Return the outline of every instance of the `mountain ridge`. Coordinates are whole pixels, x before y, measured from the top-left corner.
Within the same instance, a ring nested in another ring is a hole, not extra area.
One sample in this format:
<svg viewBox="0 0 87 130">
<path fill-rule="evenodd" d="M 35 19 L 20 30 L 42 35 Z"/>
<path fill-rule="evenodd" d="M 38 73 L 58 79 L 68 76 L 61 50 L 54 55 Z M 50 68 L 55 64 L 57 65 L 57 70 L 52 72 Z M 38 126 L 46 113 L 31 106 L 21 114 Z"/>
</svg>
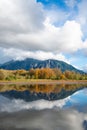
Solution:
<svg viewBox="0 0 87 130">
<path fill-rule="evenodd" d="M 15 70 L 21 69 L 30 70 L 32 68 L 36 69 L 37 68 L 57 68 L 61 69 L 62 73 L 63 72 L 67 70 L 71 71 L 75 71 L 75 72 L 83 74 L 84 72 L 83 71 L 78 69 L 67 63 L 63 61 L 52 59 L 44 60 L 40 60 L 31 58 L 27 58 L 24 60 L 20 60 L 22 61 L 16 60 L 17 61 L 13 60 L 12 60 L 1 65 L 0 64 L 0 69 Z"/>
</svg>

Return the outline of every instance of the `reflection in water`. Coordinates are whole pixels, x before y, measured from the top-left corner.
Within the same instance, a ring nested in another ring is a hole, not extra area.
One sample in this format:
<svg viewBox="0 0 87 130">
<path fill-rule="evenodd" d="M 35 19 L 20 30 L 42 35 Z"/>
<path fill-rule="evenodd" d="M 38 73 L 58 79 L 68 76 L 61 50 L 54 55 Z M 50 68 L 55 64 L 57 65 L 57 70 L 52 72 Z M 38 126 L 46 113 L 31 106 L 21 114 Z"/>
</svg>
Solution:
<svg viewBox="0 0 87 130">
<path fill-rule="evenodd" d="M 39 84 L 34 85 L 30 84 L 32 85 L 11 85 L 5 86 L 7 85 L 0 86 L 0 94 L 2 94 L 2 95 L 7 97 L 10 98 L 15 99 L 13 98 L 18 99 L 22 99 L 26 101 L 32 101 L 41 99 L 50 100 L 56 100 L 65 98 L 72 94 L 78 90 L 82 88 L 84 88 L 84 86 L 76 84 L 77 85 L 73 84 L 75 85 L 71 84 L 73 85 L 66 84 L 54 85 L 49 84 L 45 85 L 37 85 Z"/>
<path fill-rule="evenodd" d="M 0 85 L 0 130 L 87 130 L 87 90 L 86 85 L 77 85 L 79 84 L 73 85 L 66 85 L 62 84 L 60 85 L 7 85 Z"/>
<path fill-rule="evenodd" d="M 82 88 L 87 86 L 85 83 L 85 85 L 83 84 L 84 85 L 80 84 L 35 84 L 37 85 L 33 84 L 24 84 L 26 85 L 22 84 L 24 85 L 16 84 L 11 84 L 7 85 L 6 83 L 6 85 L 0 84 L 0 92 L 11 91 L 11 90 L 22 91 L 29 90 L 27 91 L 33 92 L 40 93 L 38 92 L 45 93 L 51 93 L 52 92 L 57 93 L 61 91 L 63 89 L 67 91 L 71 91 L 70 90 L 72 91 L 76 89 Z"/>
<path fill-rule="evenodd" d="M 32 110 L 30 111 L 23 111 L 12 113 L 0 113 L 0 126 L 1 130 L 31 130 L 87 130 L 86 128 L 86 124 L 87 114 L 83 113 L 79 113 L 78 111 L 74 110 L 57 111 L 55 110 L 44 110 L 38 111 Z"/>
<path fill-rule="evenodd" d="M 2 95 L 0 95 L 0 111 L 5 112 L 5 111 L 9 112 L 13 112 L 23 110 L 23 109 L 30 110 L 34 109 L 35 110 L 51 109 L 55 109 L 59 110 L 63 109 L 72 108 L 76 109 L 80 111 L 84 111 L 85 113 L 86 107 L 85 107 L 87 104 L 87 97 L 86 93 L 83 92 L 87 92 L 87 89 L 82 89 L 84 90 L 79 90 L 79 91 L 75 93 L 70 96 L 67 97 L 63 99 L 51 101 L 46 100 L 42 99 L 37 100 L 29 102 L 24 101 L 26 100 L 20 99 L 9 98 Z"/>
</svg>

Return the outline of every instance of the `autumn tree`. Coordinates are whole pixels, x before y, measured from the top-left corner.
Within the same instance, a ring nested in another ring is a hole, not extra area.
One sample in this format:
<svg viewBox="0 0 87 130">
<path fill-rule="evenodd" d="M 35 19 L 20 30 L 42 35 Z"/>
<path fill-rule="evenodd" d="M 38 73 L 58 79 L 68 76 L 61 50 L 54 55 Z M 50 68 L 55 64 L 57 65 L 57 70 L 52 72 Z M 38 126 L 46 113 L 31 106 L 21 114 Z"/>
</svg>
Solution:
<svg viewBox="0 0 87 130">
<path fill-rule="evenodd" d="M 4 70 L 0 70 L 0 80 L 4 80 L 5 79 L 5 75 Z"/>
<path fill-rule="evenodd" d="M 51 79 L 55 78 L 55 74 L 53 70 L 49 68 L 40 68 L 42 69 L 37 68 L 36 70 L 35 68 L 35 74 L 34 74 L 36 79 Z"/>
<path fill-rule="evenodd" d="M 67 69 L 64 73 L 65 77 L 68 79 L 72 79 L 72 72 L 68 70 Z"/>
<path fill-rule="evenodd" d="M 35 78 L 38 79 L 39 78 L 39 74 L 40 70 L 38 67 L 36 70 L 35 68 Z"/>
<path fill-rule="evenodd" d="M 43 78 L 47 79 L 51 79 L 55 78 L 55 74 L 53 70 L 49 68 L 44 68 L 44 75 L 45 77 Z"/>
<path fill-rule="evenodd" d="M 29 71 L 29 75 L 31 79 L 35 78 L 35 69 L 30 69 Z"/>
<path fill-rule="evenodd" d="M 45 74 L 46 76 L 45 72 L 45 68 L 41 68 L 39 72 L 39 73 L 38 77 L 39 75 L 39 79 L 45 79 Z"/>
<path fill-rule="evenodd" d="M 60 79 L 61 79 L 65 80 L 66 78 L 64 74 L 62 73 L 60 77 Z"/>
<path fill-rule="evenodd" d="M 56 68 L 53 69 L 53 70 L 55 74 L 55 78 L 57 79 L 61 79 L 62 71 L 60 69 Z"/>
</svg>

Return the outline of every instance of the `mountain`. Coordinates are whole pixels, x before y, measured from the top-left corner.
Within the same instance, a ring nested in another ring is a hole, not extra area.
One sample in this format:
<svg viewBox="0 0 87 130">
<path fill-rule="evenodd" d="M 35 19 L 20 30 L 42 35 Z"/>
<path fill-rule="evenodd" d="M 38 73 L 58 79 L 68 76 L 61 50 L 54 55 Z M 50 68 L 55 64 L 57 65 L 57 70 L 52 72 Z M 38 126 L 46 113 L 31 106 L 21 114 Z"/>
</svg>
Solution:
<svg viewBox="0 0 87 130">
<path fill-rule="evenodd" d="M 56 60 L 50 59 L 42 61 L 43 60 L 38 60 L 30 58 L 27 58 L 27 59 L 20 61 L 15 61 L 13 60 L 5 63 L 1 65 L 0 64 L 0 69 L 14 70 L 23 69 L 28 70 L 32 68 L 48 68 L 46 67 L 51 68 L 57 68 L 61 69 L 62 73 L 63 72 L 66 70 L 74 71 L 80 73 L 85 73 L 82 71 L 77 69 L 71 65 L 66 63 L 65 62 Z"/>
</svg>

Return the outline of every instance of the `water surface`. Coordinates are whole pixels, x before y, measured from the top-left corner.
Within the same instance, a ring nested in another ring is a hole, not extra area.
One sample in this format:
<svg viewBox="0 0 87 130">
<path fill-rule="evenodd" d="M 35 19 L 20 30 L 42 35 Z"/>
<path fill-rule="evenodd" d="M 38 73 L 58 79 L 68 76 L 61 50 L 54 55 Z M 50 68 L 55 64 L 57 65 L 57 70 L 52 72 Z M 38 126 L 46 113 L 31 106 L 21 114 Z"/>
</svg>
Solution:
<svg viewBox="0 0 87 130">
<path fill-rule="evenodd" d="M 76 84 L 72 85 L 67 84 L 55 85 L 51 84 L 43 85 L 45 84 L 40 85 L 36 84 L 37 85 L 0 85 L 0 130 L 87 130 L 87 85 L 80 85 Z"/>
</svg>

